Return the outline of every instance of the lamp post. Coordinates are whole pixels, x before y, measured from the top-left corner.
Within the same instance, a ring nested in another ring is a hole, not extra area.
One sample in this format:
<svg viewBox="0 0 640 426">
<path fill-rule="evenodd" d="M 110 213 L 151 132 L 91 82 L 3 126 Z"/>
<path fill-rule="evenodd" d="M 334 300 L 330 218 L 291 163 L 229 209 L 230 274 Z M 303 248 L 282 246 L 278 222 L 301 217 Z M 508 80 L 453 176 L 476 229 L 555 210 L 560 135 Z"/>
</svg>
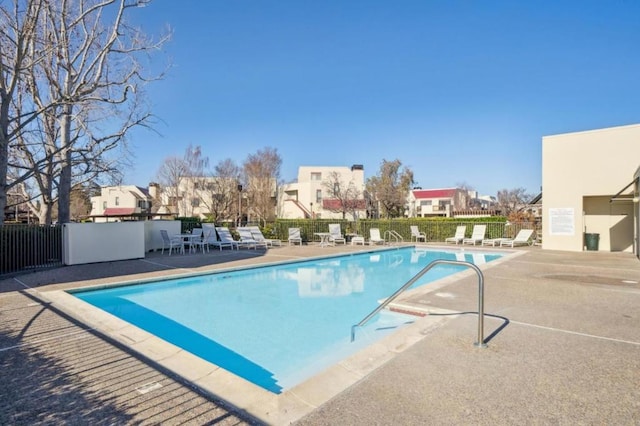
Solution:
<svg viewBox="0 0 640 426">
<path fill-rule="evenodd" d="M 240 184 L 237 185 L 238 193 L 238 221 L 237 225 L 238 227 L 241 226 L 242 215 L 241 210 L 241 196 L 243 188 L 244 187 Z"/>
<path fill-rule="evenodd" d="M 315 218 L 314 217 L 313 208 L 313 202 L 310 202 L 310 207 L 311 219 Z"/>
</svg>

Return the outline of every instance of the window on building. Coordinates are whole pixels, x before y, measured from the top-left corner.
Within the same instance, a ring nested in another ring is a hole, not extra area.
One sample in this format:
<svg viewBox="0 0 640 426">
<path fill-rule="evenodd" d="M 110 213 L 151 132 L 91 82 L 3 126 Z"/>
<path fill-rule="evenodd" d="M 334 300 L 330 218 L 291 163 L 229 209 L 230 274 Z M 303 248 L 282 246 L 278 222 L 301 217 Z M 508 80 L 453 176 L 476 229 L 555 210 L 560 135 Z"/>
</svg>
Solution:
<svg viewBox="0 0 640 426">
<path fill-rule="evenodd" d="M 322 174 L 319 172 L 311 172 L 311 173 L 310 177 L 311 181 L 321 181 L 322 179 Z"/>
<path fill-rule="evenodd" d="M 439 203 L 439 210 L 445 210 L 448 208 L 446 207 L 451 205 L 451 201 L 449 200 L 440 200 Z"/>
<path fill-rule="evenodd" d="M 316 191 L 316 203 L 320 204 L 322 200 L 322 191 L 323 190 L 319 189 L 317 190 Z"/>
<path fill-rule="evenodd" d="M 192 198 L 191 203 L 192 207 L 199 207 L 200 201 L 200 199 L 198 198 Z"/>
<path fill-rule="evenodd" d="M 103 210 L 107 208 L 107 202 L 105 201 L 103 201 Z"/>
<path fill-rule="evenodd" d="M 420 203 L 421 206 L 431 206 L 432 204 L 432 200 L 422 200 Z"/>
<path fill-rule="evenodd" d="M 115 197 L 115 206 L 119 206 L 120 205 L 119 202 L 119 197 Z"/>
</svg>

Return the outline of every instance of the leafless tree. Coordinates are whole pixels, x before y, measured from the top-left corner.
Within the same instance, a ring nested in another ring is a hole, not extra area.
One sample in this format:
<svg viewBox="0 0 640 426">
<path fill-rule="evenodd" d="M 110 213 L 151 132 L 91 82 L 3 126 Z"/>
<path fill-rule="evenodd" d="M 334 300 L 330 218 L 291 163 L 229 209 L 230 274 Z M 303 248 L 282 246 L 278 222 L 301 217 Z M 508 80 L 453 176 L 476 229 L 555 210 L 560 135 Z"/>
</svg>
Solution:
<svg viewBox="0 0 640 426">
<path fill-rule="evenodd" d="M 160 167 L 157 173 L 157 179 L 161 186 L 167 206 L 177 207 L 179 215 L 190 216 L 193 214 L 194 200 L 198 201 L 199 205 L 200 198 L 208 186 L 209 180 L 206 175 L 209 164 L 209 158 L 203 155 L 201 146 L 188 145 L 182 158 L 172 157 L 166 158 Z"/>
<path fill-rule="evenodd" d="M 276 197 L 279 183 L 282 160 L 280 156 L 275 148 L 268 147 L 248 156 L 243 165 L 246 199 L 249 212 L 264 223 L 275 216 Z"/>
<path fill-rule="evenodd" d="M 180 184 L 184 177 L 187 176 L 187 168 L 184 159 L 172 156 L 165 159 L 158 170 L 157 175 L 157 179 L 161 189 L 163 196 L 162 198 L 172 212 L 177 213 L 176 209 L 178 209 L 182 200 L 182 195 L 180 189 Z"/>
<path fill-rule="evenodd" d="M 525 188 L 519 187 L 521 188 L 503 189 L 497 192 L 497 203 L 502 215 L 504 216 L 508 216 L 517 211 L 518 209 L 526 204 L 528 200 L 532 198 L 527 192 Z"/>
<path fill-rule="evenodd" d="M 75 221 L 79 221 L 86 217 L 90 213 L 92 205 L 91 204 L 91 187 L 87 184 L 75 184 L 71 192 L 71 203 L 70 207 L 71 219 Z"/>
<path fill-rule="evenodd" d="M 216 222 L 221 219 L 230 219 L 237 215 L 237 207 L 238 191 L 237 187 L 240 180 L 241 172 L 240 167 L 236 165 L 234 161 L 230 159 L 226 159 L 219 162 L 215 167 L 207 183 L 206 188 L 201 198 L 203 203 L 209 210 L 212 220 Z"/>
<path fill-rule="evenodd" d="M 131 8 L 147 5 L 151 0 L 13 0 L 17 8 L 41 2 L 41 8 L 34 25 L 34 36 L 29 39 L 25 53 L 30 60 L 22 69 L 20 79 L 23 89 L 19 104 L 15 95 L 12 99 L 19 117 L 26 117 L 36 111 L 38 115 L 15 135 L 21 155 L 16 155 L 15 169 L 25 172 L 16 179 L 34 179 L 47 204 L 57 195 L 59 219 L 63 223 L 70 219 L 70 198 L 72 185 L 88 181 L 106 173 L 117 173 L 118 166 L 126 153 L 127 134 L 134 127 L 148 127 L 153 123 L 149 106 L 145 105 L 143 88 L 147 82 L 162 78 L 162 73 L 154 76 L 144 75 L 141 59 L 162 46 L 168 39 L 168 34 L 155 41 L 148 39 L 137 29 L 128 24 L 125 17 Z M 112 154 L 116 148 L 120 148 L 120 156 Z"/>
<path fill-rule="evenodd" d="M 475 191 L 474 187 L 463 180 L 462 182 L 456 183 L 456 188 L 460 191 L 456 201 L 459 201 L 459 206 L 455 206 L 456 209 L 464 210 L 474 208 L 473 199 L 470 193 Z"/>
<path fill-rule="evenodd" d="M 326 204 L 330 211 L 341 213 L 344 220 L 347 214 L 351 214 L 354 220 L 358 220 L 358 210 L 364 209 L 362 194 L 353 181 L 345 182 L 339 172 L 333 171 L 327 177 L 324 181 L 322 186 L 326 189 L 326 193 L 331 201 Z"/>
<path fill-rule="evenodd" d="M 26 71 L 39 59 L 28 53 L 36 37 L 36 28 L 44 2 L 35 0 L 26 2 L 15 0 L 11 3 L 0 3 L 0 224 L 4 223 L 4 212 L 7 205 L 7 192 L 13 187 L 20 184 L 24 181 L 9 177 L 9 162 L 11 146 L 24 127 L 37 117 L 43 111 L 31 110 L 17 114 L 14 107 L 17 95 L 24 89 L 23 79 Z"/>
<path fill-rule="evenodd" d="M 413 171 L 406 167 L 402 168 L 402 163 L 398 159 L 391 161 L 383 159 L 378 174 L 368 179 L 366 185 L 366 189 L 372 203 L 380 205 L 380 213 L 389 218 L 397 217 L 401 217 L 404 213 L 407 202 L 407 195 L 414 182 Z M 379 210 L 376 206 L 375 210 Z"/>
</svg>

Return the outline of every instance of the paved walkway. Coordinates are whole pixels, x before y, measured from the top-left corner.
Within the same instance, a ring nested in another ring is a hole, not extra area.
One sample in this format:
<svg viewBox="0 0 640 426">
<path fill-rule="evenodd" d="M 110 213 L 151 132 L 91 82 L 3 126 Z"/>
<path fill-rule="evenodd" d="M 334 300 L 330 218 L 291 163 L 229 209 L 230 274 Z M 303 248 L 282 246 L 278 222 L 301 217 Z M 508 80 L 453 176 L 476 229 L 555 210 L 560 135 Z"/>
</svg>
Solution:
<svg viewBox="0 0 640 426">
<path fill-rule="evenodd" d="M 447 320 L 436 328 L 425 326 L 423 338 L 344 391 L 297 421 L 299 425 L 476 424 L 595 424 L 639 425 L 640 417 L 640 261 L 629 253 L 572 253 L 526 248 L 521 256 L 484 269 L 487 349 L 474 347 L 478 315 L 464 313 L 477 311 L 477 281 L 472 275 L 427 293 L 413 295 L 403 303 L 434 315 L 446 315 Z M 251 250 L 214 252 L 202 255 L 169 256 L 151 252 L 146 259 L 67 267 L 0 280 L 0 424 L 261 424 L 259 420 L 201 392 L 163 368 L 58 310 L 42 296 L 47 290 L 75 288 L 93 284 L 315 256 L 341 250 L 362 250 L 362 247 L 275 247 L 265 253 Z"/>
</svg>

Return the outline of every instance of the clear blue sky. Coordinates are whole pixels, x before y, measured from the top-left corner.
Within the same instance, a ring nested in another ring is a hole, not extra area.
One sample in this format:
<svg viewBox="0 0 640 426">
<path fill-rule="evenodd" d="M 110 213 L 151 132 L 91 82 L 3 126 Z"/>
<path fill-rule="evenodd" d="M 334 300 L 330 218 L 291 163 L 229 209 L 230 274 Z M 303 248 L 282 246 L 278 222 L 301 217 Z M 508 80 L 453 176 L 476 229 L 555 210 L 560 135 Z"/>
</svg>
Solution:
<svg viewBox="0 0 640 426">
<path fill-rule="evenodd" d="M 131 137 L 135 167 L 126 173 L 124 183 L 147 186 L 166 156 L 182 156 L 188 144 L 200 145 L 213 164 L 230 157 L 240 165 L 248 155 L 268 146 L 277 148 L 283 160 L 282 177 L 286 182 L 296 178 L 299 165 L 346 166 L 363 163 L 366 178 L 376 175 L 382 160 L 398 159 L 414 171 L 416 184 L 425 188 L 449 187 L 464 181 L 483 194 L 493 195 L 502 188 L 524 187 L 534 195 L 541 186 L 541 140 L 543 136 L 640 122 L 640 0 L 587 1 L 397 1 L 305 0 L 283 1 L 249 0 L 157 0 L 147 7 L 136 10 L 132 17 L 149 35 L 158 34 L 168 24 L 175 34 L 164 52 L 173 65 L 166 79 L 148 86 L 148 97 L 161 121 L 154 132 L 137 130 Z"/>
</svg>

